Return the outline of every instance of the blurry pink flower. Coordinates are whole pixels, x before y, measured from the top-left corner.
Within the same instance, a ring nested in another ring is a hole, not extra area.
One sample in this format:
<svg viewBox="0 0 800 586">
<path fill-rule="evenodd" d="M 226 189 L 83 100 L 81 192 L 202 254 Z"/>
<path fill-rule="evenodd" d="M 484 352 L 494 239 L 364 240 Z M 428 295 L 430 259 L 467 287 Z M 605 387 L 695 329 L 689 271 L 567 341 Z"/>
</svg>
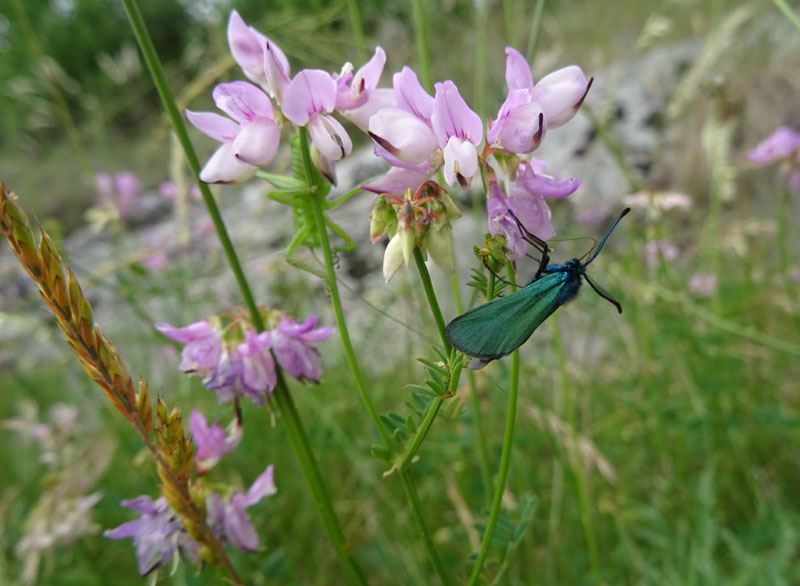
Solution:
<svg viewBox="0 0 800 586">
<path fill-rule="evenodd" d="M 710 273 L 696 273 L 691 278 L 688 286 L 690 291 L 698 296 L 707 298 L 713 296 L 716 290 L 717 284 L 716 276 Z"/>
<path fill-rule="evenodd" d="M 277 378 L 274 361 L 270 350 L 272 346 L 272 335 L 267 331 L 257 334 L 248 328 L 245 333 L 245 342 L 238 346 L 238 354 L 241 359 L 240 377 L 238 383 L 244 394 L 249 397 L 258 405 L 263 404 L 270 395 L 276 384 Z"/>
<path fill-rule="evenodd" d="M 278 492 L 273 479 L 273 467 L 271 464 L 254 482 L 245 494 L 236 490 L 226 504 L 218 493 L 212 493 L 206 501 L 206 505 L 208 521 L 213 533 L 223 540 L 228 541 L 240 550 L 247 552 L 252 552 L 258 550 L 258 537 L 246 512 L 246 508 L 255 505 L 266 496 L 274 495 Z"/>
<path fill-rule="evenodd" d="M 207 183 L 232 183 L 249 179 L 256 171 L 258 166 L 266 164 L 274 157 L 279 144 L 280 130 L 273 118 L 273 107 L 268 97 L 257 87 L 247 82 L 238 81 L 216 85 L 213 94 L 214 99 L 218 108 L 229 115 L 231 119 L 209 112 L 194 112 L 186 109 L 187 116 L 192 124 L 208 136 L 223 143 L 211 157 L 200 174 L 200 179 Z"/>
<path fill-rule="evenodd" d="M 785 126 L 781 126 L 774 131 L 768 138 L 763 141 L 756 147 L 748 152 L 747 156 L 751 163 L 759 167 L 790 159 L 795 159 L 800 163 L 800 133 L 792 128 Z"/>
<path fill-rule="evenodd" d="M 240 443 L 242 436 L 242 427 L 238 420 L 234 419 L 229 427 L 227 432 L 220 427 L 218 421 L 209 427 L 206 417 L 202 413 L 192 410 L 190 417 L 190 427 L 193 442 L 197 448 L 195 456 L 199 472 L 203 473 L 213 467 L 221 458 L 232 450 Z"/>
<path fill-rule="evenodd" d="M 660 259 L 667 261 L 675 260 L 679 254 L 678 248 L 668 240 L 663 239 L 661 240 L 648 240 L 646 244 L 645 253 L 647 265 L 651 267 L 657 265 Z"/>
<path fill-rule="evenodd" d="M 332 327 L 326 327 L 316 328 L 319 318 L 311 315 L 304 323 L 300 324 L 285 316 L 273 333 L 274 353 L 280 367 L 290 375 L 300 380 L 318 381 L 322 373 L 320 362 L 320 352 L 311 344 L 329 339 L 336 330 Z"/>
<path fill-rule="evenodd" d="M 155 328 L 165 336 L 186 345 L 181 354 L 182 359 L 178 368 L 184 372 L 196 374 L 203 376 L 213 375 L 220 361 L 222 353 L 222 341 L 220 335 L 209 322 L 203 320 L 181 328 L 176 328 L 168 323 L 156 323 Z"/>
</svg>

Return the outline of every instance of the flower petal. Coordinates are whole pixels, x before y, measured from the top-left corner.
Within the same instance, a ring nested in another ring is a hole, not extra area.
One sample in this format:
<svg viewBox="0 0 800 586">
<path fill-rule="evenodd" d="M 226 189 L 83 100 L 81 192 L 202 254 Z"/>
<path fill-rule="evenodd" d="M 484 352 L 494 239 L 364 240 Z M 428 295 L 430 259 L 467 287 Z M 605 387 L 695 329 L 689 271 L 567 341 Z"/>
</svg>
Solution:
<svg viewBox="0 0 800 586">
<path fill-rule="evenodd" d="M 259 166 L 268 163 L 274 156 L 278 149 L 280 137 L 280 130 L 276 123 L 270 118 L 259 118 L 251 122 L 243 125 L 233 144 L 233 152 L 238 159 L 247 164 Z"/>
<path fill-rule="evenodd" d="M 236 157 L 233 147 L 233 143 L 225 143 L 217 149 L 201 171 L 200 176 L 200 180 L 206 183 L 223 183 L 227 184 L 240 182 L 248 179 L 256 173 L 258 167 L 243 162 Z"/>
<path fill-rule="evenodd" d="M 343 126 L 336 119 L 331 116 L 320 114 L 315 114 L 311 119 L 308 125 L 309 136 L 314 144 L 323 156 L 332 161 L 340 160 L 352 152 L 352 141 Z"/>
<path fill-rule="evenodd" d="M 213 139 L 222 142 L 228 142 L 234 140 L 239 131 L 239 125 L 235 122 L 218 114 L 210 112 L 196 112 L 188 110 L 185 110 L 187 118 L 197 129 Z"/>
<path fill-rule="evenodd" d="M 273 107 L 269 98 L 263 91 L 254 85 L 243 81 L 234 81 L 234 82 L 218 84 L 214 89 L 212 94 L 217 107 L 239 123 L 247 122 L 262 117 L 273 118 Z"/>
<path fill-rule="evenodd" d="M 320 70 L 306 69 L 297 74 L 286 89 L 282 103 L 283 114 L 292 122 L 300 126 L 305 126 L 314 113 L 329 113 L 335 108 L 337 84 L 327 72 Z"/>
<path fill-rule="evenodd" d="M 510 91 L 521 89 L 533 90 L 534 86 L 530 66 L 525 58 L 516 50 L 511 47 L 506 47 L 505 51 L 507 56 L 506 67 L 506 79 L 508 87 Z"/>
<path fill-rule="evenodd" d="M 480 117 L 470 109 L 459 93 L 457 88 L 453 82 L 448 80 L 442 83 L 437 83 L 433 114 L 431 120 L 431 126 L 438 139 L 440 147 L 444 148 L 450 138 L 454 136 L 465 139 L 477 146 L 483 139 L 483 125 Z"/>
<path fill-rule="evenodd" d="M 571 65 L 550 73 L 540 80 L 535 86 L 532 93 L 532 99 L 541 105 L 548 127 L 553 128 L 564 124 L 574 116 L 583 100 L 589 88 L 589 83 L 581 68 L 575 65 Z"/>
<path fill-rule="evenodd" d="M 406 65 L 401 71 L 393 75 L 393 82 L 394 94 L 397 105 L 397 107 L 415 116 L 420 119 L 430 123 L 434 108 L 434 98 L 429 95 L 422 87 L 414 71 Z"/>
</svg>

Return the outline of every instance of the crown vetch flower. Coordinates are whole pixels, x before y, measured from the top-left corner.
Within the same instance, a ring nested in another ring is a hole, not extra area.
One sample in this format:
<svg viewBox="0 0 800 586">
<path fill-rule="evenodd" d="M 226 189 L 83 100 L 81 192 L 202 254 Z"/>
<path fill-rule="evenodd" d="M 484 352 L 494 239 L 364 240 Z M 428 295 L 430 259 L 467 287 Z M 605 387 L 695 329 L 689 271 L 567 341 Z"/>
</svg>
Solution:
<svg viewBox="0 0 800 586">
<path fill-rule="evenodd" d="M 772 134 L 753 149 L 748 152 L 747 156 L 751 163 L 759 167 L 769 165 L 775 162 L 782 161 L 795 157 L 800 163 L 800 133 L 792 128 L 787 126 L 781 126 L 775 130 Z"/>
<path fill-rule="evenodd" d="M 184 372 L 207 376 L 213 374 L 217 369 L 223 352 L 221 336 L 208 321 L 202 320 L 181 328 L 176 328 L 168 323 L 155 323 L 155 328 L 164 335 L 176 341 L 186 344 L 181 355 L 182 359 L 178 368 Z"/>
<path fill-rule="evenodd" d="M 123 500 L 121 505 L 142 514 L 140 518 L 123 524 L 114 529 L 104 531 L 103 535 L 110 539 L 119 539 L 132 538 L 137 554 L 137 566 L 141 575 L 145 575 L 162 566 L 177 553 L 183 557 L 196 562 L 198 555 L 198 545 L 188 534 L 179 518 L 169 507 L 165 498 L 161 497 L 155 501 L 145 495 L 132 500 Z"/>
<path fill-rule="evenodd" d="M 336 108 L 337 92 L 337 83 L 326 71 L 307 69 L 298 73 L 288 86 L 283 96 L 282 109 L 284 116 L 296 125 L 308 127 L 309 136 L 321 155 L 332 161 L 339 160 L 351 153 L 353 143 L 344 128 L 336 119 L 329 115 Z"/>
<path fill-rule="evenodd" d="M 277 97 L 280 104 L 280 96 L 288 83 L 289 65 L 288 60 L 282 50 L 265 35 L 246 24 L 236 10 L 232 10 L 228 21 L 227 34 L 230 50 L 234 59 L 249 79 L 263 86 L 272 97 Z"/>
<path fill-rule="evenodd" d="M 247 327 L 245 334 L 245 343 L 238 345 L 238 354 L 241 359 L 240 377 L 237 382 L 243 393 L 258 405 L 262 405 L 270 395 L 277 382 L 277 377 L 274 361 L 270 352 L 272 345 L 272 335 L 267 330 L 258 334 Z"/>
<path fill-rule="evenodd" d="M 343 67 L 341 73 L 331 76 L 337 84 L 336 110 L 340 111 L 351 110 L 363 106 L 368 100 L 371 94 L 376 88 L 381 76 L 386 60 L 386 55 L 383 49 L 378 45 L 372 58 L 353 75 L 353 65 L 348 62 Z"/>
<path fill-rule="evenodd" d="M 457 178 L 462 187 L 467 187 L 478 168 L 477 147 L 483 140 L 483 125 L 479 116 L 467 106 L 454 83 L 450 80 L 435 85 L 434 109 L 431 118 L 431 125 L 444 154 L 444 177 L 447 184 L 451 185 Z"/>
<path fill-rule="evenodd" d="M 280 138 L 280 129 L 274 120 L 274 110 L 268 96 L 255 86 L 243 80 L 216 85 L 213 95 L 217 107 L 229 115 L 231 119 L 209 112 L 194 112 L 186 109 L 188 120 L 203 133 L 223 143 L 207 162 L 200 174 L 200 179 L 207 183 L 231 183 L 246 180 L 256 173 L 257 167 L 268 163 L 276 153 Z"/>
<path fill-rule="evenodd" d="M 320 362 L 320 352 L 311 344 L 329 339 L 336 330 L 332 327 L 325 327 L 317 328 L 318 316 L 311 315 L 301 325 L 285 315 L 277 328 L 273 332 L 273 351 L 280 367 L 290 375 L 301 380 L 318 381 L 322 373 Z"/>
<path fill-rule="evenodd" d="M 202 413 L 192 410 L 190 417 L 190 427 L 193 442 L 197 448 L 195 456 L 199 473 L 203 473 L 213 467 L 221 458 L 232 450 L 240 443 L 242 436 L 242 427 L 238 419 L 234 419 L 229 427 L 227 432 L 220 427 L 218 421 L 209 427 L 206 417 Z"/>
<path fill-rule="evenodd" d="M 254 505 L 266 496 L 274 495 L 277 491 L 273 478 L 273 467 L 271 464 L 254 482 L 245 494 L 236 490 L 226 503 L 218 493 L 212 493 L 207 500 L 207 510 L 208 520 L 213 532 L 220 538 L 228 541 L 241 550 L 247 552 L 252 552 L 258 550 L 258 537 L 245 509 Z"/>
</svg>

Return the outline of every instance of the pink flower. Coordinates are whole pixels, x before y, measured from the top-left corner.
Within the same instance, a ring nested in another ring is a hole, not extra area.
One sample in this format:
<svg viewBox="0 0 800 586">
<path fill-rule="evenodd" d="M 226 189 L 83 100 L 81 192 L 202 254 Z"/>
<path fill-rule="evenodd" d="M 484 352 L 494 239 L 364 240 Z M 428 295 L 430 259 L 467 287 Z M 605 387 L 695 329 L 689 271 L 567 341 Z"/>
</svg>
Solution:
<svg viewBox="0 0 800 586">
<path fill-rule="evenodd" d="M 136 548 L 138 569 L 143 576 L 164 565 L 175 555 L 195 561 L 198 557 L 199 546 L 188 534 L 180 518 L 169 507 L 164 496 L 154 501 L 145 495 L 132 500 L 123 500 L 121 505 L 142 514 L 140 518 L 123 524 L 113 529 L 104 531 L 103 535 L 110 539 L 119 539 L 132 538 Z"/>
<path fill-rule="evenodd" d="M 712 297 L 716 291 L 717 283 L 716 276 L 710 273 L 697 273 L 691 277 L 688 287 L 691 292 L 701 297 Z"/>
<path fill-rule="evenodd" d="M 457 179 L 463 187 L 467 187 L 478 169 L 477 146 L 483 141 L 483 126 L 480 117 L 468 107 L 452 81 L 446 81 L 435 85 L 434 109 L 430 123 L 444 154 L 444 178 L 449 186 Z"/>
<path fill-rule="evenodd" d="M 563 68 L 549 74 L 543 78 L 534 86 L 530 68 L 523 56 L 511 47 L 507 47 L 506 78 L 509 92 L 494 121 L 489 126 L 488 142 L 500 144 L 506 150 L 516 153 L 530 153 L 538 147 L 548 128 L 554 128 L 563 124 L 573 117 L 582 103 L 591 85 L 580 68 L 574 65 Z"/>
<path fill-rule="evenodd" d="M 236 490 L 226 504 L 218 493 L 212 493 L 207 500 L 206 504 L 208 521 L 213 533 L 222 539 L 228 541 L 240 550 L 247 552 L 252 552 L 258 550 L 258 537 L 246 511 L 247 508 L 256 504 L 266 496 L 274 495 L 277 491 L 273 478 L 273 467 L 271 464 L 254 482 L 245 494 Z"/>
<path fill-rule="evenodd" d="M 229 45 L 231 53 L 248 78 L 264 87 L 270 96 L 277 99 L 280 104 L 282 94 L 289 82 L 289 65 L 288 60 L 280 48 L 267 37 L 255 29 L 246 25 L 237 11 L 232 9 L 229 19 L 227 32 Z"/>
<path fill-rule="evenodd" d="M 273 107 L 267 95 L 255 86 L 247 82 L 239 81 L 220 84 L 214 89 L 213 96 L 217 107 L 229 115 L 231 119 L 209 112 L 195 112 L 187 110 L 187 116 L 192 124 L 208 136 L 223 143 L 212 156 L 200 173 L 200 179 L 207 183 L 231 183 L 246 180 L 256 172 L 258 166 L 266 164 L 274 157 L 279 144 L 280 130 L 274 120 Z"/>
<path fill-rule="evenodd" d="M 381 47 L 376 47 L 375 53 L 371 59 L 361 68 L 354 75 L 352 71 L 353 67 L 350 63 L 345 64 L 340 74 L 331 76 L 337 84 L 336 110 L 343 111 L 358 108 L 366 104 L 372 92 L 376 89 L 386 61 L 386 55 Z"/>
<path fill-rule="evenodd" d="M 287 119 L 299 126 L 307 126 L 310 138 L 322 156 L 331 161 L 340 160 L 352 151 L 352 142 L 344 128 L 336 119 L 329 115 L 336 107 L 337 93 L 337 83 L 326 71 L 308 69 L 299 72 L 287 87 L 282 104 L 282 110 Z"/>
<path fill-rule="evenodd" d="M 215 466 L 218 461 L 238 445 L 242 437 L 242 427 L 238 420 L 234 419 L 228 429 L 228 433 L 220 427 L 217 421 L 209 428 L 205 415 L 193 410 L 190 416 L 190 426 L 193 442 L 198 449 L 195 455 L 199 472 L 202 473 Z"/>
<path fill-rule="evenodd" d="M 238 353 L 241 358 L 241 370 L 238 382 L 244 394 L 250 398 L 258 405 L 263 404 L 269 396 L 276 385 L 277 379 L 274 362 L 270 350 L 272 346 L 272 335 L 267 331 L 257 334 L 248 328 L 245 333 L 245 342 L 238 346 Z"/>
<path fill-rule="evenodd" d="M 792 128 L 785 126 L 781 126 L 774 131 L 768 138 L 761 142 L 758 146 L 747 153 L 747 156 L 751 163 L 759 167 L 768 165 L 776 162 L 796 158 L 800 163 L 800 133 Z"/>
<path fill-rule="evenodd" d="M 326 340 L 336 331 L 333 327 L 316 328 L 319 318 L 311 315 L 302 325 L 285 316 L 273 333 L 273 350 L 278 363 L 283 370 L 292 376 L 300 380 L 318 381 L 322 373 L 320 362 L 320 352 L 310 344 Z"/>
<path fill-rule="evenodd" d="M 679 251 L 677 247 L 666 239 L 660 240 L 647 240 L 645 251 L 647 265 L 652 267 L 658 264 L 659 259 L 670 261 L 675 259 L 679 256 Z"/>
<path fill-rule="evenodd" d="M 217 369 L 222 353 L 222 343 L 220 335 L 207 321 L 203 320 L 189 325 L 183 328 L 177 328 L 167 323 L 155 323 L 155 328 L 164 335 L 181 343 L 186 344 L 181 355 L 182 359 L 179 365 L 180 370 L 204 376 L 212 376 Z"/>
</svg>

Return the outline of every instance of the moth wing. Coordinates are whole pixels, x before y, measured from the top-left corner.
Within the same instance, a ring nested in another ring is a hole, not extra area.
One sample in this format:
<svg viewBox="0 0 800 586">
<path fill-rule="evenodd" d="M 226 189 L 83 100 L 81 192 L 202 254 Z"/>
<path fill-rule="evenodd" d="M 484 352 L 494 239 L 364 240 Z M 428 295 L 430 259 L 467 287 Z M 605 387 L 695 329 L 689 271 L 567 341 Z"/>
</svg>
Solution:
<svg viewBox="0 0 800 586">
<path fill-rule="evenodd" d="M 446 328 L 446 336 L 453 346 L 465 354 L 487 362 L 508 355 L 525 342 L 540 324 L 546 320 L 561 304 L 558 293 L 570 276 L 565 273 L 556 273 L 540 278 L 512 294 L 492 301 L 469 311 L 451 321 Z"/>
</svg>

